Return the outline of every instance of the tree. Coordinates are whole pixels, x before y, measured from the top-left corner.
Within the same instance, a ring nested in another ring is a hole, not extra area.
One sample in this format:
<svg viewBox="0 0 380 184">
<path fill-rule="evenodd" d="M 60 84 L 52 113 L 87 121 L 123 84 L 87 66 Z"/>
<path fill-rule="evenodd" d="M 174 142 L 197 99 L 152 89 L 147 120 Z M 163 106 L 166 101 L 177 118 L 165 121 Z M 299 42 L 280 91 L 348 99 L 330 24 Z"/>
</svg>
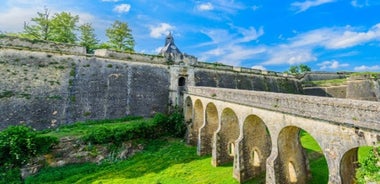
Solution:
<svg viewBox="0 0 380 184">
<path fill-rule="evenodd" d="M 304 64 L 299 64 L 301 65 L 294 65 L 290 66 L 288 70 L 284 72 L 287 72 L 285 73 L 297 74 L 304 73 L 312 70 L 311 69 L 309 66 L 308 66 Z"/>
<path fill-rule="evenodd" d="M 305 73 L 306 72 L 311 71 L 311 68 L 308 66 L 304 64 L 300 64 L 299 67 L 301 73 Z"/>
<path fill-rule="evenodd" d="M 88 23 L 81 25 L 79 28 L 81 34 L 79 38 L 79 43 L 80 45 L 85 47 L 87 52 L 88 53 L 92 53 L 99 41 L 99 40 L 96 39 L 96 36 L 94 32 L 94 29 L 90 23 Z"/>
<path fill-rule="evenodd" d="M 31 21 L 35 23 L 35 25 L 30 25 L 25 22 L 24 23 L 24 31 L 23 36 L 30 38 L 44 40 L 49 40 L 50 38 L 50 30 L 51 32 L 50 25 L 49 14 L 50 14 L 49 10 L 46 8 L 45 7 L 44 12 L 37 12 L 37 14 L 38 16 L 31 19 Z"/>
<path fill-rule="evenodd" d="M 106 29 L 106 35 L 109 39 L 108 44 L 113 49 L 120 51 L 128 51 L 133 52 L 134 48 L 135 42 L 131 33 L 131 29 L 129 29 L 128 24 L 124 22 L 116 21 L 112 24 L 111 28 Z"/>
<path fill-rule="evenodd" d="M 296 65 L 292 65 L 294 66 L 290 66 L 288 71 L 290 72 L 288 73 L 297 74 L 299 73 L 299 67 Z"/>
<path fill-rule="evenodd" d="M 79 16 L 78 15 L 74 16 L 69 13 L 65 12 L 60 12 L 62 13 L 56 13 L 52 19 L 51 22 L 51 40 L 56 42 L 69 43 L 73 44 L 77 40 L 76 35 L 74 31 L 77 29 L 76 24 L 77 24 L 79 20 Z"/>
</svg>

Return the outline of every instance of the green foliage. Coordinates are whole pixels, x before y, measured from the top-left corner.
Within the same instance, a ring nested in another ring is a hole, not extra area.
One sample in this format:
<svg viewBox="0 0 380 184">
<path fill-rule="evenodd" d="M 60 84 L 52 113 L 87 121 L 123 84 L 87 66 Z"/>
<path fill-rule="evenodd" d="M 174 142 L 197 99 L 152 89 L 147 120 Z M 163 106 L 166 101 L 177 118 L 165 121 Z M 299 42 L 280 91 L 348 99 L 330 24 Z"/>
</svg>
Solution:
<svg viewBox="0 0 380 184">
<path fill-rule="evenodd" d="M 50 22 L 51 26 L 51 40 L 57 42 L 65 43 L 69 43 L 73 44 L 77 40 L 76 35 L 74 31 L 76 30 L 76 24 L 77 24 L 79 20 L 79 16 L 77 15 L 74 16 L 69 13 L 65 12 L 60 12 L 62 13 L 56 13 L 53 17 Z"/>
<path fill-rule="evenodd" d="M 332 80 L 327 80 L 311 81 L 303 82 L 302 86 L 303 85 L 305 87 L 311 87 L 315 86 L 324 87 L 336 86 L 343 85 L 347 83 L 347 79 L 330 79 Z"/>
<path fill-rule="evenodd" d="M 81 32 L 79 39 L 79 43 L 80 45 L 85 47 L 88 54 L 89 53 L 93 53 L 95 48 L 99 41 L 99 40 L 96 39 L 96 36 L 94 32 L 94 29 L 90 23 L 87 23 L 80 26 L 79 25 L 80 34 Z"/>
<path fill-rule="evenodd" d="M 15 168 L 13 168 L 9 169 L 5 167 L 0 167 L 0 184 L 21 184 L 23 183 L 20 176 L 21 175 L 20 170 L 21 169 Z"/>
<path fill-rule="evenodd" d="M 308 66 L 304 64 L 300 64 L 299 67 L 300 73 L 303 73 L 311 71 L 311 68 Z"/>
<path fill-rule="evenodd" d="M 295 74 L 299 74 L 304 73 L 312 70 L 311 69 L 309 66 L 308 66 L 304 64 L 299 64 L 301 65 L 294 65 L 290 66 L 288 70 L 284 72 L 287 72 L 285 73 Z"/>
<path fill-rule="evenodd" d="M 36 133 L 31 130 L 31 128 L 24 126 L 11 126 L 1 132 L 0 133 L 0 166 L 10 168 L 18 167 L 24 164 L 28 161 L 30 157 L 35 156 L 37 152 L 35 143 Z"/>
<path fill-rule="evenodd" d="M 4 91 L 0 93 L 0 99 L 3 98 L 9 98 L 16 95 L 15 94 L 13 91 Z"/>
<path fill-rule="evenodd" d="M 22 34 L 23 37 L 34 39 L 43 40 L 50 40 L 51 32 L 50 21 L 49 14 L 50 14 L 48 9 L 46 8 L 45 7 L 44 12 L 37 12 L 37 14 L 38 16 L 31 19 L 31 21 L 35 24 L 31 25 L 28 25 L 25 21 L 24 26 L 24 31 Z"/>
<path fill-rule="evenodd" d="M 111 48 L 112 49 L 114 49 L 118 51 L 126 51 L 133 52 L 134 50 L 135 42 L 132 35 L 131 30 L 126 22 L 116 21 L 112 24 L 112 26 L 106 30 L 106 35 L 109 39 L 108 44 Z"/>
<path fill-rule="evenodd" d="M 24 126 L 10 126 L 4 130 L 0 132 L 0 167 L 11 168 L 15 168 L 19 167 L 28 162 L 28 160 L 32 157 L 42 153 L 46 153 L 55 142 L 56 144 L 58 140 L 56 138 L 48 137 L 41 137 L 37 136 L 37 132 L 28 127 Z"/>
<path fill-rule="evenodd" d="M 375 148 L 369 150 L 369 153 L 367 157 L 363 159 L 363 160 L 360 164 L 360 166 L 357 170 L 356 176 L 357 178 L 357 182 L 360 183 L 375 183 L 380 181 L 380 147 L 373 147 Z"/>
<path fill-rule="evenodd" d="M 116 144 L 120 144 L 124 141 L 135 139 L 151 139 L 163 136 L 183 137 L 185 133 L 186 129 L 182 113 L 176 110 L 168 116 L 160 113 L 156 114 L 153 119 L 149 120 L 145 120 L 126 123 L 115 126 L 98 126 L 87 132 L 82 138 L 84 141 L 89 142 L 96 144 L 99 144 L 112 142 Z"/>
</svg>

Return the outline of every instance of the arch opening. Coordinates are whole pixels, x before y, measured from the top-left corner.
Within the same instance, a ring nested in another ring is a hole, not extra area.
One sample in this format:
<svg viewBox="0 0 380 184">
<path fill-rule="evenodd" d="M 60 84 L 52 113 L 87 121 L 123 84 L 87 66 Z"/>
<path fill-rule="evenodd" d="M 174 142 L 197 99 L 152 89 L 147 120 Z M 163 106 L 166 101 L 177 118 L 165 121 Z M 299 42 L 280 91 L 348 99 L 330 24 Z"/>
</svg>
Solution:
<svg viewBox="0 0 380 184">
<path fill-rule="evenodd" d="M 258 150 L 253 150 L 252 154 L 251 158 L 252 157 L 251 161 L 252 159 L 252 165 L 255 167 L 260 167 L 261 163 L 260 165 L 261 162 L 260 157 L 257 151 Z"/>
<path fill-rule="evenodd" d="M 297 178 L 296 171 L 294 167 L 294 165 L 291 161 L 290 163 L 289 161 L 288 166 L 289 179 L 291 183 L 295 183 L 297 182 Z"/>
<path fill-rule="evenodd" d="M 193 106 L 192 101 L 190 97 L 188 97 L 185 99 L 184 110 L 184 116 L 186 124 L 191 124 L 193 116 Z"/>
<path fill-rule="evenodd" d="M 250 115 L 243 121 L 243 139 L 239 143 L 239 150 L 242 150 L 242 154 L 240 157 L 240 165 L 242 165 L 244 169 L 240 172 L 239 176 L 241 181 L 245 181 L 254 178 L 260 177 L 260 179 L 264 180 L 266 168 L 266 159 L 270 156 L 272 145 L 269 131 L 263 120 L 259 117 L 255 115 Z"/>
<path fill-rule="evenodd" d="M 380 166 L 379 168 L 380 160 L 380 146 L 376 147 L 366 146 L 357 147 L 350 150 L 345 153 L 342 158 L 340 164 L 340 172 L 341 180 L 343 184 L 350 183 L 376 183 L 380 181 Z"/>
<path fill-rule="evenodd" d="M 200 129 L 201 140 L 200 144 L 199 155 L 211 154 L 212 152 L 213 135 L 217 129 L 218 127 L 219 120 L 218 113 L 217 109 L 214 103 L 208 103 L 206 107 L 205 114 L 205 122 L 204 126 Z"/>
<path fill-rule="evenodd" d="M 215 132 L 215 140 L 213 148 L 213 165 L 217 166 L 220 165 L 227 164 L 233 162 L 234 158 L 234 157 L 232 147 L 234 148 L 236 146 L 231 144 L 231 143 L 235 144 L 235 141 L 238 139 L 240 131 L 239 130 L 239 124 L 238 119 L 235 113 L 232 109 L 228 108 L 227 108 L 222 111 L 222 113 L 220 121 L 220 126 L 217 132 Z"/>
<path fill-rule="evenodd" d="M 294 126 L 289 126 L 282 129 L 278 137 L 278 163 L 279 167 L 276 170 L 276 176 L 278 181 L 284 181 L 284 183 L 327 183 L 329 178 L 328 168 L 326 159 L 318 143 L 309 133 L 302 129 Z"/>
<path fill-rule="evenodd" d="M 180 77 L 178 80 L 178 86 L 182 87 L 186 85 L 186 78 L 184 77 Z"/>
<path fill-rule="evenodd" d="M 228 152 L 229 156 L 234 156 L 235 154 L 235 144 L 232 142 L 231 141 L 228 145 Z"/>
<path fill-rule="evenodd" d="M 189 142 L 190 145 L 197 145 L 198 140 L 199 132 L 200 127 L 203 125 L 204 119 L 204 112 L 202 103 L 198 98 L 195 102 L 194 107 L 194 119 L 190 127 Z"/>
</svg>

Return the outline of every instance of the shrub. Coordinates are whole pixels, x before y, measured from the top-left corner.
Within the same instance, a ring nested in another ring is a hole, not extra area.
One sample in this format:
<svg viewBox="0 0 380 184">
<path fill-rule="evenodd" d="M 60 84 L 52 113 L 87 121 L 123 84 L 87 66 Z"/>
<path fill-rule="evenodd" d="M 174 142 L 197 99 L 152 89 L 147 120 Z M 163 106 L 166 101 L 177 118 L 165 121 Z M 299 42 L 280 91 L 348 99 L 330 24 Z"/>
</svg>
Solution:
<svg viewBox="0 0 380 184">
<path fill-rule="evenodd" d="M 59 142 L 56 138 L 49 137 L 47 136 L 43 137 L 37 136 L 37 132 L 28 127 L 24 126 L 10 126 L 4 130 L 0 132 L 0 167 L 11 168 L 17 168 L 28 162 L 30 158 L 38 154 L 45 153 L 49 150 L 52 144 Z"/>
<path fill-rule="evenodd" d="M 83 141 L 92 143 L 96 144 L 100 144 L 112 142 L 116 144 L 120 144 L 124 141 L 135 139 L 152 139 L 157 138 L 162 136 L 166 136 L 183 137 L 186 130 L 183 119 L 183 114 L 177 110 L 168 116 L 161 113 L 157 113 L 152 120 L 146 120 L 136 121 L 112 127 L 102 126 L 94 128 L 88 132 L 82 138 Z"/>
<path fill-rule="evenodd" d="M 357 171 L 357 175 L 356 173 L 357 179 L 357 183 L 371 183 L 371 182 L 375 183 L 379 181 L 380 181 L 380 165 L 379 167 L 380 161 L 380 147 L 373 147 L 375 148 L 371 149 L 369 154 L 368 157 L 364 159 Z"/>
</svg>

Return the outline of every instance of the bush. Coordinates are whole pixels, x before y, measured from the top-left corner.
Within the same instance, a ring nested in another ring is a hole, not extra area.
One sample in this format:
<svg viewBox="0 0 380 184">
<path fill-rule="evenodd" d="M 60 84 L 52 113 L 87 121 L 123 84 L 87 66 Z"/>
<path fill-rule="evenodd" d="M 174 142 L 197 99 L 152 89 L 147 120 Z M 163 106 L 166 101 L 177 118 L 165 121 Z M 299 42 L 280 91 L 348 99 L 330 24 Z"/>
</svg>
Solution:
<svg viewBox="0 0 380 184">
<path fill-rule="evenodd" d="M 120 144 L 124 141 L 135 139 L 153 139 L 158 137 L 165 136 L 183 137 L 185 133 L 186 129 L 184 122 L 182 113 L 179 111 L 175 111 L 168 116 L 161 113 L 157 113 L 152 120 L 145 120 L 132 122 L 120 125 L 116 127 L 109 127 L 105 126 L 97 127 L 91 130 L 85 135 L 81 139 L 86 142 L 90 142 L 94 144 L 100 144 L 112 142 L 116 144 Z"/>
<path fill-rule="evenodd" d="M 371 149 L 369 154 L 367 158 L 364 159 L 357 171 L 357 175 L 356 173 L 357 179 L 357 183 L 369 183 L 373 182 L 375 183 L 379 181 L 380 181 L 380 165 L 379 167 L 380 161 L 380 147 L 373 147 L 375 148 Z"/>
<path fill-rule="evenodd" d="M 10 126 L 4 130 L 0 132 L 0 167 L 9 168 L 17 168 L 28 162 L 30 158 L 38 154 L 45 153 L 49 150 L 52 144 L 59 142 L 56 138 L 48 137 L 49 136 L 42 137 L 38 136 L 37 132 L 28 127 L 24 126 Z"/>
</svg>

